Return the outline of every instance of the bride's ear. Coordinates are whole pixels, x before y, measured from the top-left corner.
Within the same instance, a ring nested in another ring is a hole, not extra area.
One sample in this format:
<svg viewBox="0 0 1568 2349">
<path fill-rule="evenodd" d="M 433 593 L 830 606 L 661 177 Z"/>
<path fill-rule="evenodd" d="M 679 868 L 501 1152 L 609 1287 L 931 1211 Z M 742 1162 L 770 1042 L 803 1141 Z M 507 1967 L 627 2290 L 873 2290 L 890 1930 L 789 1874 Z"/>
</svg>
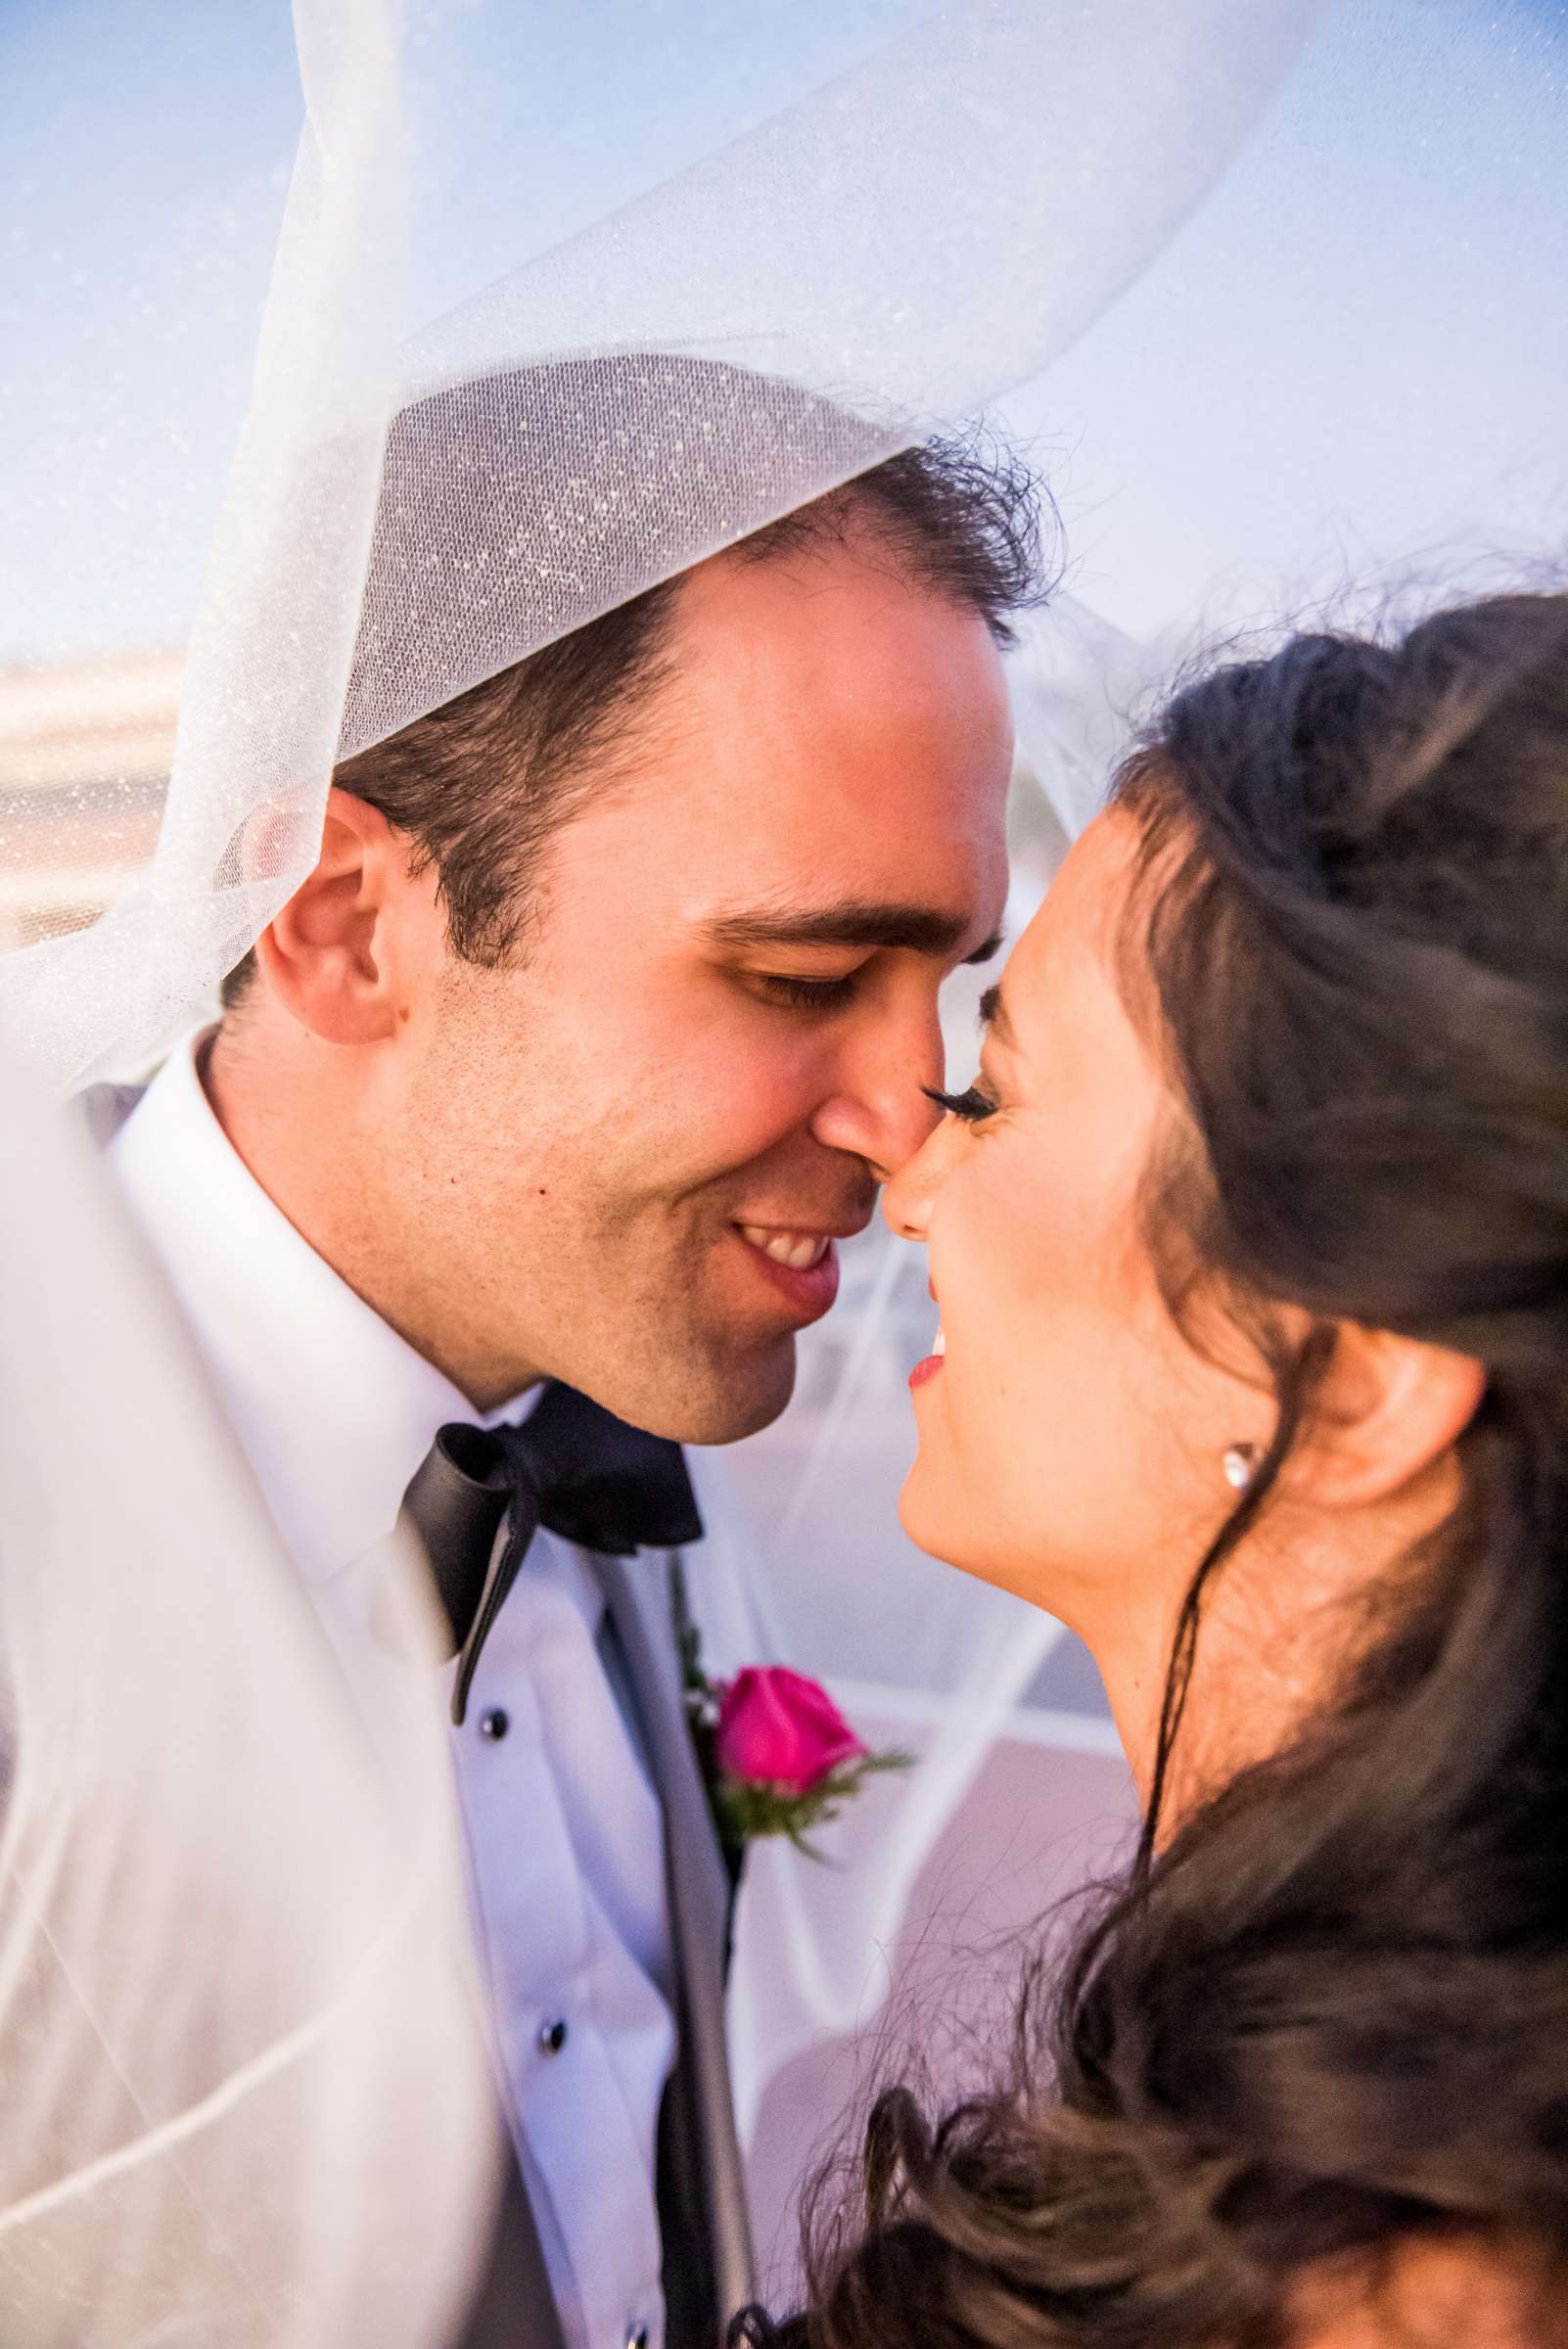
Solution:
<svg viewBox="0 0 1568 2349">
<path fill-rule="evenodd" d="M 270 991 L 304 1029 L 324 1041 L 344 1045 L 372 1044 L 393 1035 L 398 1024 L 397 915 L 409 885 L 404 846 L 385 816 L 363 801 L 336 787 L 329 794 L 321 850 L 314 869 L 259 938 L 254 951 Z"/>
<path fill-rule="evenodd" d="M 1298 1495 L 1328 1507 L 1351 1507 L 1388 1498 L 1408 1488 L 1450 1451 L 1477 1409 L 1487 1382 L 1483 1364 L 1462 1353 L 1386 1331 L 1341 1323 L 1326 1372 L 1315 1396 L 1310 1423 L 1285 1472 Z"/>
</svg>

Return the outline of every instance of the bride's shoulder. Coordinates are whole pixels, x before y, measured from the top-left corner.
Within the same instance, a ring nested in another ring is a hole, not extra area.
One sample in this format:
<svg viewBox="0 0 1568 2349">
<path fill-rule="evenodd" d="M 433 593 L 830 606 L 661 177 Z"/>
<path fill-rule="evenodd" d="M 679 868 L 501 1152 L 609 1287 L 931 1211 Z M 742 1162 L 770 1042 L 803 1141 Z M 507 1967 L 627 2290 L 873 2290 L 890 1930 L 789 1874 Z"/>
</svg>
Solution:
<svg viewBox="0 0 1568 2349">
<path fill-rule="evenodd" d="M 1468 2236 L 1406 2243 L 1383 2255 L 1371 2276 L 1361 2263 L 1320 2269 L 1295 2295 L 1290 2349 L 1568 2349 L 1568 2276 L 1530 2246 Z"/>
</svg>

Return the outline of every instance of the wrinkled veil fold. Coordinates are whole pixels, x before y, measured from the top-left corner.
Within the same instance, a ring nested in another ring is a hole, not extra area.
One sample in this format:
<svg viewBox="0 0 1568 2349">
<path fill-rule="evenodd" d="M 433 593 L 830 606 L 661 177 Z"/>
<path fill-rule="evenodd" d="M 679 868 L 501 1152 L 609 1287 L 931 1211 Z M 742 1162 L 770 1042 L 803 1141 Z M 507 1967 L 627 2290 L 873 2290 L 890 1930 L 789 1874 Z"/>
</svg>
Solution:
<svg viewBox="0 0 1568 2349">
<path fill-rule="evenodd" d="M 92 930 L 29 943 L 0 960 L 0 1007 L 57 1087 L 156 1055 L 310 867 L 333 760 L 983 402 L 1040 380 L 1016 411 L 1088 482 L 1069 597 L 1027 622 L 1015 668 L 1021 749 L 1017 919 L 1027 918 L 1057 846 L 1092 813 L 1118 740 L 1194 614 L 1246 557 L 1276 588 L 1241 614 L 1264 619 L 1336 538 L 1343 482 L 1395 490 L 1380 555 L 1425 555 L 1461 524 L 1518 538 L 1510 434 L 1562 355 L 1562 334 L 1515 264 L 1559 235 L 1564 11 L 1440 0 L 1317 9 L 1305 0 L 970 0 L 930 15 L 892 11 L 828 78 L 759 122 L 746 105 L 744 11 L 694 44 L 691 84 L 713 90 L 710 152 L 557 245 L 496 242 L 551 175 L 550 93 L 501 36 L 494 8 L 417 11 L 412 40 L 392 0 L 298 0 L 306 119 L 258 348 L 254 388 L 189 644 L 173 774 L 156 854 Z M 441 2287 L 441 2224 L 458 2229 L 476 2092 L 443 1993 L 399 2036 L 395 2004 L 435 1949 L 424 1927 L 443 1865 L 387 1845 L 383 1781 L 363 1772 L 242 1490 L 204 1442 L 199 1504 L 225 1553 L 222 1585 L 161 1553 L 152 1532 L 192 1462 L 181 1442 L 188 1379 L 168 1339 L 167 1405 L 108 1434 L 85 1407 L 96 1471 L 131 1495 L 149 1598 L 126 1642 L 73 1642 L 79 1620 L 124 1629 L 126 1584 L 93 1511 L 22 1472 L 29 1424 L 50 1465 L 96 1285 L 119 1293 L 122 1245 L 69 1152 L 49 1206 L 9 1157 L 4 1202 L 72 1272 L 62 1297 L 8 1244 L 0 1377 L 23 1394 L 28 1343 L 9 1322 L 19 1296 L 55 1369 L 34 1413 L 1 1425 L 0 1590 L 19 1762 L 6 1855 L 69 1927 L 0 1945 L 0 2032 L 39 2124 L 37 2158 L 0 2177 L 10 2206 L 221 2093 L 235 2166 L 168 2154 L 34 2218 L 0 2212 L 0 2247 L 39 2305 L 87 2245 L 143 2244 L 152 2292 L 186 2253 L 241 2305 L 250 2274 L 346 2309 L 365 2281 L 282 2168 L 227 2267 L 218 2258 L 244 2160 L 309 2136 L 393 2223 L 425 2174 L 391 2158 L 375 2124 L 417 2108 L 449 2159 L 398 2329 L 346 2322 L 335 2338 L 409 2341 Z M 897 1532 L 893 1501 L 912 1446 L 902 1373 L 930 1337 L 922 1265 L 874 1233 L 848 1253 L 843 1303 L 804 1343 L 800 1398 L 775 1432 L 698 1468 L 714 1539 L 693 1579 L 718 1666 L 773 1653 L 853 1692 L 868 1727 L 921 1750 L 921 1769 L 874 1792 L 876 1832 L 847 1875 L 760 1850 L 742 1915 L 734 2004 L 738 2086 L 747 2112 L 797 2048 L 870 2013 L 908 1888 L 1015 1707 L 1047 1683 L 1061 1628 L 916 1554 Z M 297 1833 L 305 1894 L 326 1904 L 320 1944 L 267 1951 L 250 1882 L 216 1873 L 206 1773 L 212 1755 L 263 1889 Z M 66 1767 L 101 1864 L 77 1881 L 28 1778 L 27 1745 Z M 527 137 L 509 143 L 492 100 L 470 154 L 462 95 L 514 71 Z M 210 2029 L 193 2041 L 155 1992 L 176 1966 L 211 1996 Z M 1528 189 L 1541 219 L 1499 206 L 1460 221 L 1453 187 Z M 306 1688 L 297 1751 L 264 1719 L 269 1695 Z M 1438 396 L 1399 366 L 1406 345 L 1453 366 Z M 343 1887 L 310 1876 L 340 1837 L 358 1862 Z M 1334 143 L 1345 121 L 1391 159 L 1381 174 Z M 144 1804 L 113 1769 L 121 1734 L 147 1773 Z M 970 1051 L 965 980 L 949 1015 L 954 1059 Z M 408 2068 L 381 2078 L 368 2056 L 379 2028 Z M 49 2151 L 57 2107 L 81 2101 L 82 2127 Z M 320 2048 L 257 2073 L 325 2015 Z M 1455 317 L 1452 287 L 1493 291 Z M 251 1592 L 265 1630 L 240 1647 Z M 130 1985 L 105 1956 L 136 1950 Z"/>
<path fill-rule="evenodd" d="M 262 328 L 254 390 L 189 648 L 165 818 L 152 861 L 90 933 L 24 944 L 0 967 L 0 995 L 17 1031 L 67 1083 L 158 1049 L 309 870 L 353 668 L 349 746 L 359 749 L 473 682 L 763 524 L 1043 366 L 1084 329 L 1207 191 L 1296 49 L 1313 2 L 1115 0 L 1092 11 L 1030 0 L 973 0 L 910 23 L 834 79 L 597 225 L 472 294 L 462 215 L 415 247 L 401 196 L 417 164 L 436 188 L 462 181 L 463 107 L 419 106 L 421 47 L 407 42 L 401 0 L 299 0 L 296 14 L 307 115 Z M 422 567 L 371 579 L 373 626 L 361 635 L 360 611 L 388 419 L 434 393 L 480 380 L 491 384 L 486 441 L 426 491 L 438 531 Z M 487 546 L 482 594 L 471 571 L 491 479 L 524 527 Z M 562 404 L 538 363 L 575 354 L 599 360 Z M 749 411 L 733 370 L 777 389 Z M 512 471 L 543 439 L 546 463 Z"/>
</svg>

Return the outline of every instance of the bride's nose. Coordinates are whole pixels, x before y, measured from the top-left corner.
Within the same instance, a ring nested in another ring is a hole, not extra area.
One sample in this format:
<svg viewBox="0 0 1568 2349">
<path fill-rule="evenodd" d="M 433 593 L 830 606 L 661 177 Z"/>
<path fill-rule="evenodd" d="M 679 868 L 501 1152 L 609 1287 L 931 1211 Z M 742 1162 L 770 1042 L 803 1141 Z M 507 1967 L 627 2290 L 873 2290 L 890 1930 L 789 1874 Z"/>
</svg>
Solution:
<svg viewBox="0 0 1568 2349">
<path fill-rule="evenodd" d="M 930 1213 L 949 1161 L 951 1132 L 956 1121 L 945 1116 L 915 1154 L 889 1180 L 883 1192 L 882 1211 L 891 1229 L 899 1237 L 922 1245 L 928 1237 Z"/>
</svg>

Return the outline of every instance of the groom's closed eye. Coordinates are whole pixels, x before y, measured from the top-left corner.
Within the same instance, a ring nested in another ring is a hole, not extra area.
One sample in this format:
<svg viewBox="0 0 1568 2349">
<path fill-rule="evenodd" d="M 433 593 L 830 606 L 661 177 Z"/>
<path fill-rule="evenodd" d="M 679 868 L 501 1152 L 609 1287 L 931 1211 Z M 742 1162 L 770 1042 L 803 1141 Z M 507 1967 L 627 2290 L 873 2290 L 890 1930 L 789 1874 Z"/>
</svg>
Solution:
<svg viewBox="0 0 1568 2349">
<path fill-rule="evenodd" d="M 791 1009 L 830 1011 L 847 1006 L 854 998 L 865 965 L 859 965 L 848 973 L 820 976 L 804 973 L 746 972 L 747 980 L 761 990 L 768 999 Z M 993 937 L 962 960 L 972 965 L 988 960 L 998 948 L 1001 940 Z"/>
<path fill-rule="evenodd" d="M 788 1008 L 803 1010 L 832 1010 L 847 1004 L 853 996 L 859 971 L 839 977 L 817 979 L 801 975 L 770 973 L 751 973 L 747 975 L 768 999 Z"/>
</svg>

